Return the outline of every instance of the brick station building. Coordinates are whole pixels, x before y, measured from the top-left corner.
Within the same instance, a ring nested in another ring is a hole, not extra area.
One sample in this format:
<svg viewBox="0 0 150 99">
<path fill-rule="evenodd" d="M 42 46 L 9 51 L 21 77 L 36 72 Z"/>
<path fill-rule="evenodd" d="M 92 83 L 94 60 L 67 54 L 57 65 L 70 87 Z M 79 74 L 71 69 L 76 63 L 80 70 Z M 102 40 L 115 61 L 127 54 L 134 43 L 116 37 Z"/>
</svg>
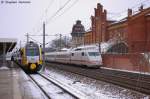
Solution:
<svg viewBox="0 0 150 99">
<path fill-rule="evenodd" d="M 132 9 L 128 9 L 128 16 L 119 21 L 112 21 L 107 19 L 107 11 L 105 8 L 104 10 L 102 5 L 98 3 L 97 6 L 97 8 L 93 9 L 96 11 L 95 12 L 94 16 L 91 16 L 91 30 L 85 32 L 84 37 L 84 44 L 94 44 L 103 42 L 114 41 L 116 40 L 117 41 L 123 42 L 127 49 L 127 51 L 125 51 L 125 54 L 121 53 L 116 54 L 112 53 L 108 53 L 102 54 L 103 62 L 103 66 L 108 68 L 119 69 L 127 70 L 131 71 L 150 72 L 150 61 L 149 63 L 150 57 L 149 58 L 150 52 L 150 7 L 146 8 L 143 8 L 143 6 L 140 7 L 138 11 L 136 11 L 136 14 Z M 122 49 L 122 47 L 121 47 L 117 49 Z"/>
<path fill-rule="evenodd" d="M 111 39 L 115 39 L 120 40 L 126 44 L 128 48 L 128 52 L 130 53 L 137 52 L 143 52 L 150 51 L 150 7 L 145 9 L 144 10 L 143 6 L 140 7 L 138 12 L 137 13 L 133 13 L 132 9 L 128 9 L 128 16 L 119 21 L 112 21 L 107 19 L 107 10 L 102 8 L 104 7 L 99 3 L 97 5 L 97 8 L 93 9 L 95 10 L 95 12 L 94 16 L 91 16 L 91 30 L 86 32 L 84 36 L 84 44 L 93 44 L 101 42 L 105 42 Z"/>
</svg>

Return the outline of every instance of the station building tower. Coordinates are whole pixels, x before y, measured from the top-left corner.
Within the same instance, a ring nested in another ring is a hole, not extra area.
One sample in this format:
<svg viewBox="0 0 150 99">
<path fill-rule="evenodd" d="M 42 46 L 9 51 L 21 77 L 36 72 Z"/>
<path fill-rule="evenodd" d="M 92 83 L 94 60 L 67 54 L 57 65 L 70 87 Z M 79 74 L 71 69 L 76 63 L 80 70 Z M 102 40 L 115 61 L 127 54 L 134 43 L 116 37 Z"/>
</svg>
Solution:
<svg viewBox="0 0 150 99">
<path fill-rule="evenodd" d="M 85 29 L 83 25 L 82 25 L 80 20 L 78 20 L 77 19 L 76 24 L 73 25 L 71 34 L 72 38 L 72 47 L 76 47 L 84 44 L 84 37 Z"/>
</svg>

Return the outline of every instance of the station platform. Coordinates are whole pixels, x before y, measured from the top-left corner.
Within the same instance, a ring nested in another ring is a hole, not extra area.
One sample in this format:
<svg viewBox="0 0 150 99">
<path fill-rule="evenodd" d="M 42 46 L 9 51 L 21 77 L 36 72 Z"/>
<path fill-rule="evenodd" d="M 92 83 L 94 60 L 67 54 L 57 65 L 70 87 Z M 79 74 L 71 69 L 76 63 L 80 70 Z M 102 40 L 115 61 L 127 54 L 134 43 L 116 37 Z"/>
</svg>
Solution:
<svg viewBox="0 0 150 99">
<path fill-rule="evenodd" d="M 0 65 L 0 99 L 45 99 L 43 95 L 40 91 L 38 91 L 39 89 L 38 88 L 28 77 L 19 67 L 15 66 L 10 68 L 8 65 L 12 65 L 11 64 L 7 64 L 7 66 L 9 67 L 1 67 Z"/>
<path fill-rule="evenodd" d="M 2 68 L 0 70 L 0 95 L 1 97 L 0 98 L 3 99 L 21 99 L 21 94 L 19 88 L 18 79 L 18 75 L 16 75 L 16 71 L 18 71 L 16 69 Z"/>
</svg>

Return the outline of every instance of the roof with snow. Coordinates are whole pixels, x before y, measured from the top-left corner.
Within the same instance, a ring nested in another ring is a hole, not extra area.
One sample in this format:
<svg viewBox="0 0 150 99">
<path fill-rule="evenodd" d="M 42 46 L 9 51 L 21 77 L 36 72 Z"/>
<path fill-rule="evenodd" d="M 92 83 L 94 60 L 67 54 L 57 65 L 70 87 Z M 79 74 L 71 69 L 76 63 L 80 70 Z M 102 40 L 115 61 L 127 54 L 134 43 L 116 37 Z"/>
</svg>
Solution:
<svg viewBox="0 0 150 99">
<path fill-rule="evenodd" d="M 17 39 L 13 38 L 0 38 L 0 55 L 3 53 L 4 47 L 5 49 L 6 54 L 7 52 L 11 52 L 16 45 L 17 43 Z"/>
</svg>

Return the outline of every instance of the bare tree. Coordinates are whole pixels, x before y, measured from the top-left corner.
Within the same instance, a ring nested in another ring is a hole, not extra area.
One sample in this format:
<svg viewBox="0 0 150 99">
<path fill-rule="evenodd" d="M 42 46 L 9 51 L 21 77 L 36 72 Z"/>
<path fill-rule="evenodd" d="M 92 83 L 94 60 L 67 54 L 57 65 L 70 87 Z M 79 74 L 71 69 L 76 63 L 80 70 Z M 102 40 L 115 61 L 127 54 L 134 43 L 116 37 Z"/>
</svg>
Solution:
<svg viewBox="0 0 150 99">
<path fill-rule="evenodd" d="M 70 40 L 72 40 L 68 37 L 64 36 L 64 37 L 57 39 L 53 40 L 51 44 L 50 43 L 50 47 L 55 48 L 57 50 L 59 50 L 63 48 L 69 48 L 70 46 Z"/>
</svg>

